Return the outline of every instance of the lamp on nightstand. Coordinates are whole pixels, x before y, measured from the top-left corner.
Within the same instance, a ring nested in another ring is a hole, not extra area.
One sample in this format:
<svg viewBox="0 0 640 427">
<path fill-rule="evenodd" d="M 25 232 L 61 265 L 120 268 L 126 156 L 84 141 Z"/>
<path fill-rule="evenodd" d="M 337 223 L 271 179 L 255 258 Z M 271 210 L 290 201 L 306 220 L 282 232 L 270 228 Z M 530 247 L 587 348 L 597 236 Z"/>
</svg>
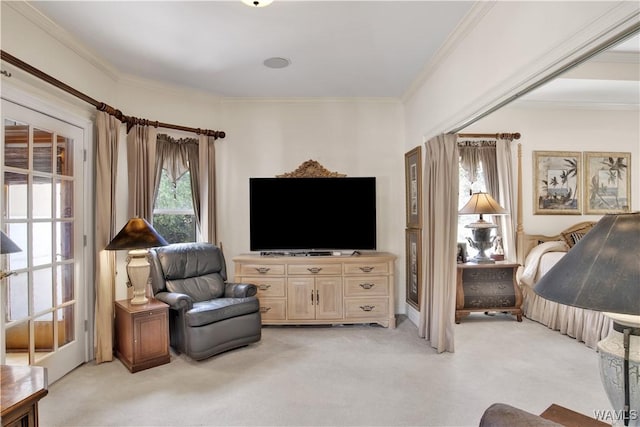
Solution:
<svg viewBox="0 0 640 427">
<path fill-rule="evenodd" d="M 111 241 L 105 249 L 108 250 L 129 250 L 127 261 L 127 272 L 130 284 L 133 286 L 133 297 L 130 303 L 134 305 L 146 304 L 148 301 L 145 294 L 150 271 L 150 265 L 147 259 L 148 252 L 147 249 L 151 247 L 164 246 L 169 244 L 144 218 L 131 218 L 122 229 Z"/>
<path fill-rule="evenodd" d="M 497 225 L 483 219 L 483 214 L 500 215 L 505 214 L 508 212 L 497 203 L 488 193 L 482 192 L 473 193 L 471 198 L 459 212 L 460 215 L 473 214 L 479 214 L 479 220 L 473 223 L 466 225 L 465 228 L 471 228 L 473 239 L 467 238 L 468 242 L 473 248 L 478 250 L 478 254 L 469 261 L 479 263 L 494 263 L 496 262 L 485 254 L 485 250 L 491 247 L 493 242 L 492 231 Z"/>
<path fill-rule="evenodd" d="M 602 312 L 613 320 L 613 329 L 606 338 L 598 343 L 601 379 L 614 410 L 624 415 L 624 425 L 640 426 L 640 259 L 638 255 L 640 250 L 640 212 L 606 215 L 569 250 L 535 285 L 534 291 L 543 298 L 563 304 Z"/>
</svg>

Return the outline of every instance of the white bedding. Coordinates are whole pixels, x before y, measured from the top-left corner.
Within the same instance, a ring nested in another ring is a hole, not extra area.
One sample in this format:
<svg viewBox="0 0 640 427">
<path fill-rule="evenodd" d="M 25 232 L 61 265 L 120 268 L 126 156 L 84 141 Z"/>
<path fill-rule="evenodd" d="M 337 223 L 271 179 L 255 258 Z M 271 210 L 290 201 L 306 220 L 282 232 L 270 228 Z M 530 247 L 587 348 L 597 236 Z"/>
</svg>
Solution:
<svg viewBox="0 0 640 427">
<path fill-rule="evenodd" d="M 567 248 L 564 242 L 554 242 L 542 243 L 531 250 L 526 259 L 524 268 L 519 278 L 523 296 L 523 309 L 525 317 L 543 324 L 552 329 L 581 341 L 591 348 L 596 348 L 598 342 L 608 335 L 612 323 L 610 319 L 599 312 L 569 306 L 546 300 L 535 293 L 533 288 L 538 279 L 552 267 L 566 252 Z"/>
</svg>

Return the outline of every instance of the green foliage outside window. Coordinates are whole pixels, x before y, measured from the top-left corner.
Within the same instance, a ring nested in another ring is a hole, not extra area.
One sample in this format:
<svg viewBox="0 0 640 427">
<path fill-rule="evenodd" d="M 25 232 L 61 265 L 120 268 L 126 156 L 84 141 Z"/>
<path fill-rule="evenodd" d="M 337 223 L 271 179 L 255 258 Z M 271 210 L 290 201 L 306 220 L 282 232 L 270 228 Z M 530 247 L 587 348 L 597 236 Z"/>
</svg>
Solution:
<svg viewBox="0 0 640 427">
<path fill-rule="evenodd" d="M 170 243 L 191 242 L 196 241 L 196 224 L 191 193 L 191 188 L 190 173 L 187 172 L 178 179 L 175 184 L 170 180 L 165 170 L 163 170 L 154 209 L 153 224 L 154 228 Z"/>
</svg>

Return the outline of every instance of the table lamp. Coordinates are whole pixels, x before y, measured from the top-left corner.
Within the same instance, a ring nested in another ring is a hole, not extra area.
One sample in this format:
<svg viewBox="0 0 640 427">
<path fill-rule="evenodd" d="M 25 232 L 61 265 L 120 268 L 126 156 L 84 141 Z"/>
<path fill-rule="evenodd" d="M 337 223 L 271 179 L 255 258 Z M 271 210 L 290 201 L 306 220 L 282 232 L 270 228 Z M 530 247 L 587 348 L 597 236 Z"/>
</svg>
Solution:
<svg viewBox="0 0 640 427">
<path fill-rule="evenodd" d="M 563 304 L 602 312 L 613 320 L 613 329 L 606 338 L 598 343 L 601 379 L 616 414 L 621 414 L 625 425 L 640 426 L 640 226 L 640 212 L 606 215 L 537 282 L 533 290 L 543 298 Z"/>
<path fill-rule="evenodd" d="M 150 265 L 147 259 L 148 252 L 147 249 L 151 247 L 164 246 L 169 244 L 144 218 L 131 218 L 122 229 L 111 241 L 105 249 L 108 250 L 129 250 L 127 261 L 127 271 L 129 282 L 133 288 L 133 297 L 130 303 L 134 305 L 140 305 L 148 303 L 145 293 L 150 271 Z"/>
<path fill-rule="evenodd" d="M 0 254 L 7 254 L 12 253 L 21 252 L 21 250 L 4 232 L 0 230 Z M 0 270 L 0 280 L 10 276 L 15 273 L 11 271 L 4 271 Z"/>
<path fill-rule="evenodd" d="M 466 225 L 465 228 L 471 228 L 473 239 L 466 238 L 472 248 L 478 250 L 478 254 L 469 261 L 479 263 L 494 263 L 496 262 L 485 254 L 485 250 L 492 246 L 494 237 L 491 236 L 492 230 L 498 226 L 491 222 L 483 220 L 483 214 L 501 215 L 508 212 L 497 203 L 488 193 L 482 192 L 472 193 L 471 199 L 459 211 L 459 215 L 474 214 L 479 214 L 479 221 Z"/>
</svg>

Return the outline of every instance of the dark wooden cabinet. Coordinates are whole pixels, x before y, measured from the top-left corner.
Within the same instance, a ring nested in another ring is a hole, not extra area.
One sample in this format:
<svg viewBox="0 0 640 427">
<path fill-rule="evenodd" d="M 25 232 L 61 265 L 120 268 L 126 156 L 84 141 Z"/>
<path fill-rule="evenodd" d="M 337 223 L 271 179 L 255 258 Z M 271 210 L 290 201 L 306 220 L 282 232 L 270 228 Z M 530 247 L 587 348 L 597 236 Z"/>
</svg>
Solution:
<svg viewBox="0 0 640 427">
<path fill-rule="evenodd" d="M 127 299 L 115 302 L 116 355 L 131 372 L 135 372 L 170 362 L 168 326 L 168 305 L 159 301 L 151 299 L 147 304 L 139 305 L 131 305 Z"/>
<path fill-rule="evenodd" d="M 516 273 L 519 263 L 497 262 L 493 264 L 482 264 L 470 263 L 458 264 L 457 271 L 457 280 L 456 303 L 455 322 L 460 323 L 461 318 L 473 312 L 487 312 L 491 311 L 508 312 L 516 316 L 518 322 L 522 321 L 522 294 L 516 280 Z"/>
<path fill-rule="evenodd" d="M 1 365 L 0 381 L 1 381 L 0 397 L 1 419 L 3 427 L 36 427 L 39 425 L 38 414 L 38 401 L 48 394 L 47 385 L 48 385 L 46 368 L 38 366 L 19 366 Z"/>
</svg>

